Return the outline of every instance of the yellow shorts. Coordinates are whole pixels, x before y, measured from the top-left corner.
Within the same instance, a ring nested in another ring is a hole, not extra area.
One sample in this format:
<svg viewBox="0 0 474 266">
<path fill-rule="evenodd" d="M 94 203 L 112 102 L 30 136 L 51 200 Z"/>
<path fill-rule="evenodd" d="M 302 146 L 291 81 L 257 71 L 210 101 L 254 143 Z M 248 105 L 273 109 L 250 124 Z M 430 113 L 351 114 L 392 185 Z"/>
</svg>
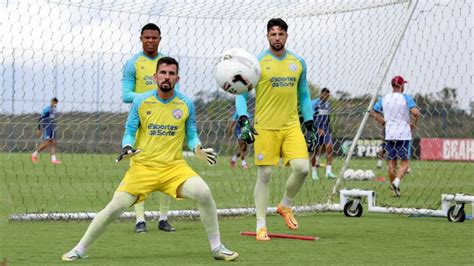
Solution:
<svg viewBox="0 0 474 266">
<path fill-rule="evenodd" d="M 176 164 L 164 167 L 149 167 L 141 165 L 134 165 L 129 168 L 116 191 L 127 192 L 138 197 L 137 202 L 143 201 L 151 192 L 160 191 L 169 195 L 175 198 L 179 198 L 177 189 L 188 179 L 194 176 L 198 176 L 198 174 L 192 170 L 184 160 Z"/>
<path fill-rule="evenodd" d="M 287 165 L 290 160 L 295 159 L 308 159 L 307 145 L 300 127 L 296 126 L 291 128 L 279 130 L 267 130 L 257 129 L 258 135 L 255 135 L 255 141 L 254 145 L 255 155 L 255 165 L 278 165 L 279 159 L 283 157 L 283 165 Z"/>
</svg>

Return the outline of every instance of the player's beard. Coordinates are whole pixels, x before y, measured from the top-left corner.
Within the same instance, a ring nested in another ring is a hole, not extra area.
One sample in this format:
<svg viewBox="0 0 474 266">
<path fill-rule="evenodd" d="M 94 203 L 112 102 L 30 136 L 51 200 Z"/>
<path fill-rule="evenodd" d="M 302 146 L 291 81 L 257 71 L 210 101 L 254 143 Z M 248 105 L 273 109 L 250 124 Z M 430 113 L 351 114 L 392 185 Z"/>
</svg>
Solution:
<svg viewBox="0 0 474 266">
<path fill-rule="evenodd" d="M 165 81 L 161 83 L 159 88 L 161 88 L 159 89 L 163 92 L 170 92 L 173 88 L 171 84 L 171 82 Z M 169 86 L 162 86 L 166 84 Z"/>
<path fill-rule="evenodd" d="M 270 44 L 273 50 L 278 51 L 280 51 L 284 49 L 284 45 L 283 43 L 279 43 L 278 46 L 274 44 Z"/>
</svg>

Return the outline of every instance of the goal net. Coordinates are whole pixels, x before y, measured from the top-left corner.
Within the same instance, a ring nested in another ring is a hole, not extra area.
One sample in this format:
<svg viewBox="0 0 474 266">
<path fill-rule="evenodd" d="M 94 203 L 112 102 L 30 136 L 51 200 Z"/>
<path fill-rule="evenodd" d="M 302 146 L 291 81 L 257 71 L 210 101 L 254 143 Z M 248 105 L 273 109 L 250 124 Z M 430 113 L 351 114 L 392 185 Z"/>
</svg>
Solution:
<svg viewBox="0 0 474 266">
<path fill-rule="evenodd" d="M 256 55 L 267 48 L 266 23 L 272 17 L 282 17 L 289 24 L 287 48 L 305 58 L 312 99 L 316 98 L 323 87 L 331 89 L 331 127 L 334 146 L 333 172 L 341 173 L 339 181 L 324 179 L 324 167 L 318 168 L 320 179 L 313 182 L 309 176 L 294 203 L 304 210 L 317 210 L 316 206 L 338 198 L 331 195 L 333 190 L 357 188 L 376 191 L 378 203 L 384 206 L 426 208 L 439 208 L 441 193 L 473 192 L 469 185 L 474 171 L 468 161 L 473 159 L 473 91 L 470 13 L 470 1 L 404 1 L 400 0 L 276 1 L 108 1 L 86 0 L 64 1 L 0 1 L 1 96 L 0 101 L 0 192 L 10 214 L 43 214 L 34 216 L 17 216 L 55 219 L 70 218 L 90 218 L 109 201 L 128 167 L 127 163 L 115 164 L 114 160 L 119 151 L 129 106 L 121 102 L 121 80 L 124 63 L 133 55 L 141 51 L 140 28 L 151 21 L 161 28 L 160 52 L 177 58 L 180 64 L 180 90 L 192 99 L 196 108 L 199 134 L 204 146 L 211 146 L 219 152 L 219 164 L 211 168 L 195 160 L 190 152 L 185 153 L 187 161 L 208 182 L 221 213 L 238 214 L 252 213 L 256 169 L 253 165 L 253 153 L 251 145 L 247 160 L 251 169 L 230 166 L 231 156 L 236 153 L 237 142 L 228 129 L 234 107 L 233 97 L 218 89 L 212 76 L 213 67 L 222 52 L 230 48 L 242 48 Z M 372 99 L 390 91 L 389 81 L 393 75 L 403 75 L 409 82 L 405 92 L 414 97 L 423 115 L 414 135 L 411 172 L 403 182 L 403 198 L 393 198 L 390 194 L 385 164 L 381 169 L 376 168 L 376 155 L 381 139 L 381 130 L 371 118 L 362 124 Z M 33 135 L 39 114 L 52 97 L 58 97 L 58 158 L 64 163 L 53 166 L 47 151 L 41 153 L 39 164 L 31 164 L 30 155 L 42 140 Z M 286 180 L 290 173 L 288 167 L 277 167 L 271 182 L 271 203 L 276 206 L 282 195 Z M 356 143 L 352 159 L 347 161 L 345 168 L 373 170 L 375 177 L 369 180 L 347 180 L 343 178 L 343 164 L 352 143 Z M 173 201 L 170 209 L 191 216 L 196 206 L 190 201 Z M 159 205 L 158 195 L 151 195 L 146 201 L 145 210 L 156 211 Z M 447 148 L 438 156 L 435 144 Z"/>
</svg>

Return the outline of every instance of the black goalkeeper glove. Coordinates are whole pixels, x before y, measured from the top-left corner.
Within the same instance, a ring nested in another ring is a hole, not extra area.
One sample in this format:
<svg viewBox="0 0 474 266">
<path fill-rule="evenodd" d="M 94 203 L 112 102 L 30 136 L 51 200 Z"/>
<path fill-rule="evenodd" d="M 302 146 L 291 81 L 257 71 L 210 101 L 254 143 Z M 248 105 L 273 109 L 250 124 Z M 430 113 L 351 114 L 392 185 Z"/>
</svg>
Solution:
<svg viewBox="0 0 474 266">
<path fill-rule="evenodd" d="M 240 116 L 238 122 L 241 128 L 241 139 L 247 143 L 248 144 L 250 144 L 254 142 L 255 140 L 255 136 L 253 135 L 258 135 L 257 131 L 251 126 L 248 120 L 247 116 Z"/>
<path fill-rule="evenodd" d="M 305 122 L 304 123 L 305 128 L 305 132 L 304 136 L 307 144 L 308 150 L 309 152 L 313 152 L 316 146 L 317 138 L 317 132 L 315 128 L 314 127 L 314 122 L 313 120 L 309 120 Z"/>
<path fill-rule="evenodd" d="M 134 149 L 130 146 L 128 145 L 124 147 L 123 146 L 122 153 L 117 157 L 116 162 L 117 163 L 124 159 L 130 158 L 141 152 L 142 151 L 138 149 Z"/>
</svg>

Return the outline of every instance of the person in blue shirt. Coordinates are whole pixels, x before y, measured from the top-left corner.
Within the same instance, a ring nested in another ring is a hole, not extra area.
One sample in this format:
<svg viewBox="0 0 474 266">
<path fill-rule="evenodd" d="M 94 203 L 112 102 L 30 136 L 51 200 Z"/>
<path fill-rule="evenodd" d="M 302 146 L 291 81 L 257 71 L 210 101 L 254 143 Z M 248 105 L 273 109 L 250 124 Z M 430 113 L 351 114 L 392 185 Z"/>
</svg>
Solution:
<svg viewBox="0 0 474 266">
<path fill-rule="evenodd" d="M 240 125 L 238 122 L 239 115 L 235 112 L 234 111 L 231 117 L 230 122 L 227 128 L 227 135 L 229 138 L 233 130 L 233 135 L 237 141 L 238 146 L 237 153 L 238 154 L 233 154 L 232 159 L 231 157 L 230 164 L 231 168 L 235 168 L 237 163 L 237 161 L 240 157 L 241 161 L 241 167 L 245 170 L 249 168 L 245 159 L 247 151 L 248 145 L 245 141 L 242 140 L 241 129 Z"/>
<path fill-rule="evenodd" d="M 56 157 L 56 123 L 55 119 L 56 113 L 56 109 L 58 102 L 58 98 L 52 98 L 50 104 L 44 107 L 40 117 L 38 121 L 38 126 L 36 132 L 37 137 L 42 135 L 43 141 L 31 155 L 31 160 L 33 164 L 38 164 L 39 160 L 38 156 L 40 152 L 49 147 L 50 147 L 51 157 L 51 162 L 56 165 L 61 164 L 61 162 Z"/>
<path fill-rule="evenodd" d="M 330 95 L 330 90 L 327 88 L 322 88 L 319 98 L 312 100 L 313 116 L 314 126 L 317 130 L 317 137 L 316 146 L 312 155 L 311 154 L 312 172 L 312 180 L 318 180 L 319 178 L 317 172 L 317 165 L 322 148 L 325 147 L 326 151 L 327 160 L 326 167 L 326 178 L 336 178 L 337 176 L 332 173 L 333 147 L 333 143 L 329 125 L 330 123 L 329 112 L 330 114 L 330 105 L 329 101 Z"/>
</svg>

